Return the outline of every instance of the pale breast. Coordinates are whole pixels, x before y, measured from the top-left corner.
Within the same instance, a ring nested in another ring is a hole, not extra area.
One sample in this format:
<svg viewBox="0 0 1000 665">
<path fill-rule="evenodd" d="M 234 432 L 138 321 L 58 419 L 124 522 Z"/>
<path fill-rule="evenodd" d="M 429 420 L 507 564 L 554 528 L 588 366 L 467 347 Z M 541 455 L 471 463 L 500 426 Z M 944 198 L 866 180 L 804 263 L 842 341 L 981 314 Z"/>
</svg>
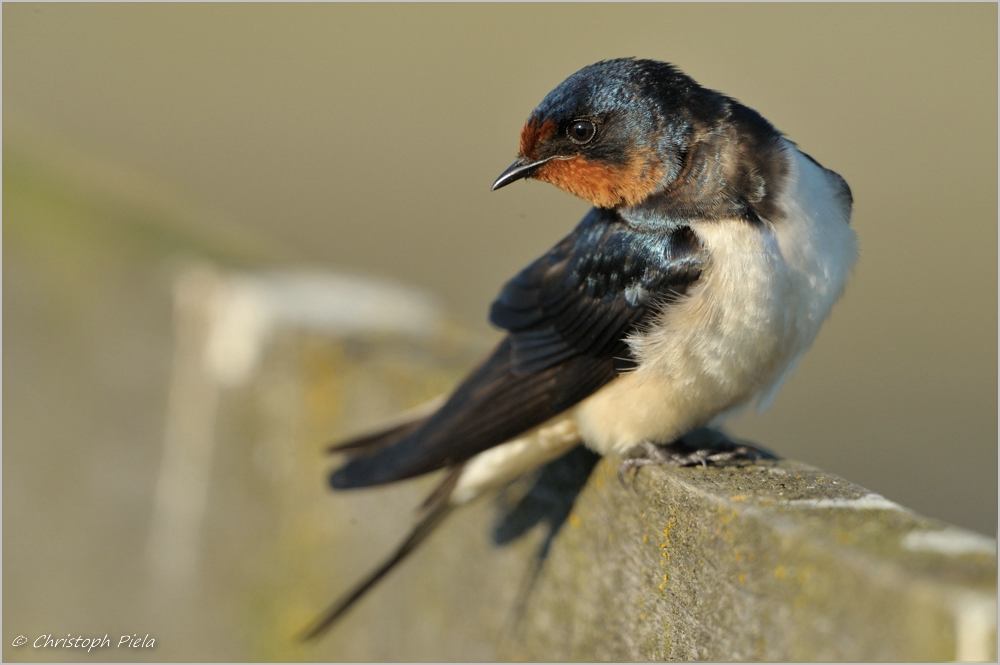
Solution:
<svg viewBox="0 0 1000 665">
<path fill-rule="evenodd" d="M 739 221 L 718 220 L 693 223 L 692 228 L 709 252 L 711 260 L 698 286 L 682 300 L 666 306 L 646 333 L 633 337 L 629 343 L 640 367 L 614 381 L 576 407 L 575 416 L 584 441 L 600 453 L 626 452 L 644 440 L 666 442 L 760 398 L 764 407 L 813 340 L 843 288 L 857 254 L 855 234 L 848 224 L 850 209 L 845 204 L 839 179 L 788 145 L 790 165 L 786 188 L 778 202 L 784 219 L 761 226 Z"/>
</svg>

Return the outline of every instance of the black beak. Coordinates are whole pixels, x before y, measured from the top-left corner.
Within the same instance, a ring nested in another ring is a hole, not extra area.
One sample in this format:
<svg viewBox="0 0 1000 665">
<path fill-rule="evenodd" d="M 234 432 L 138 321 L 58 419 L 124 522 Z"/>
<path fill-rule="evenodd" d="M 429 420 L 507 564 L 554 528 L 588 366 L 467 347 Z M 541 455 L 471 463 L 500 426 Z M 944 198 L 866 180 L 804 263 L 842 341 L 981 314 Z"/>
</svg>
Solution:
<svg viewBox="0 0 1000 665">
<path fill-rule="evenodd" d="M 530 176 L 540 167 L 554 157 L 550 157 L 535 161 L 531 161 L 525 157 L 519 158 L 499 176 L 491 187 L 492 192 L 513 182 Z"/>
</svg>

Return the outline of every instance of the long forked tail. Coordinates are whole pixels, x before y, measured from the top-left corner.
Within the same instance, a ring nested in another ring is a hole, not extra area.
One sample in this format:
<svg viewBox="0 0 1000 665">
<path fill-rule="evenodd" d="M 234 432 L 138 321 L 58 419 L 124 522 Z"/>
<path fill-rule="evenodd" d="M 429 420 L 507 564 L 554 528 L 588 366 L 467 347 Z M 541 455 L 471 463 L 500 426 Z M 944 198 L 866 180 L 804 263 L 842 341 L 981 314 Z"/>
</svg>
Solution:
<svg viewBox="0 0 1000 665">
<path fill-rule="evenodd" d="M 449 496 L 461 472 L 461 466 L 451 469 L 445 479 L 432 493 L 421 507 L 422 515 L 407 537 L 392 555 L 334 603 L 298 636 L 299 641 L 305 642 L 316 638 L 324 633 L 339 619 L 370 589 L 423 542 L 450 513 L 454 507 L 449 502 Z"/>
</svg>

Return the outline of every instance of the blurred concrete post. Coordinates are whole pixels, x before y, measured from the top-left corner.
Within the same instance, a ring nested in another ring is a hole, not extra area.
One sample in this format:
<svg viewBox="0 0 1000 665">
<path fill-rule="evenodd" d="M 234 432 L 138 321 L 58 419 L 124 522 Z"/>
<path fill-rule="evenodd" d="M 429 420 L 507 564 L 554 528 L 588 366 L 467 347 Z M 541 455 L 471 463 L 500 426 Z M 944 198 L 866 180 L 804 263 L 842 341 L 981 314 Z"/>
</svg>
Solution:
<svg viewBox="0 0 1000 665">
<path fill-rule="evenodd" d="M 275 333 L 283 329 L 340 338 L 358 334 L 395 334 L 426 338 L 442 324 L 442 309 L 425 293 L 369 280 L 314 271 L 240 273 L 221 271 L 207 264 L 196 264 L 180 270 L 174 284 L 175 353 L 167 407 L 163 454 L 154 498 L 147 557 L 156 588 L 175 597 L 197 581 L 201 546 L 200 536 L 210 488 L 217 416 L 221 391 L 241 386 L 258 372 L 263 352 Z"/>
<path fill-rule="evenodd" d="M 197 569 L 200 530 L 207 496 L 211 467 L 214 427 L 220 387 L 204 358 L 209 339 L 213 337 L 213 312 L 219 301 L 223 286 L 220 276 L 211 268 L 205 265 L 190 268 L 179 275 L 174 287 L 174 314 L 175 348 L 168 399 L 163 454 L 155 492 L 147 549 L 147 557 L 155 586 L 162 592 L 176 592 L 194 580 Z"/>
</svg>

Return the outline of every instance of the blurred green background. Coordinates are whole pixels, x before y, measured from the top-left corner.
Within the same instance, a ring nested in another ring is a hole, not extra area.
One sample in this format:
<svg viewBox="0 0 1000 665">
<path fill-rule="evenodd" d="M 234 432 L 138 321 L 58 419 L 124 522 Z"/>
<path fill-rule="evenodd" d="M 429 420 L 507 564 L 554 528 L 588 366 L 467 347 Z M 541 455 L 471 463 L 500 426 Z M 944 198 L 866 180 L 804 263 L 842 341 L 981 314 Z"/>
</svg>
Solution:
<svg viewBox="0 0 1000 665">
<path fill-rule="evenodd" d="M 770 411 L 733 422 L 733 433 L 852 480 L 924 514 L 995 536 L 997 520 L 997 6 L 993 4 L 596 4 L 508 5 L 40 4 L 3 5 L 3 378 L 4 660 L 82 657 L 10 645 L 17 633 L 97 630 L 167 634 L 175 621 L 202 622 L 192 608 L 152 612 L 144 553 L 163 442 L 172 353 L 171 282 L 177 263 L 197 257 L 228 268 L 314 267 L 394 280 L 436 293 L 471 335 L 495 340 L 484 315 L 502 283 L 571 229 L 587 210 L 583 202 L 534 181 L 491 194 L 488 186 L 516 154 L 519 129 L 531 109 L 563 78 L 595 60 L 630 55 L 671 61 L 702 83 L 751 105 L 852 187 L 862 256 L 844 298 Z M 220 610 L 198 637 L 148 654 L 103 652 L 100 658 L 189 659 L 312 658 L 240 643 L 241 620 Z M 317 453 L 314 491 L 321 493 L 322 463 Z"/>
</svg>

